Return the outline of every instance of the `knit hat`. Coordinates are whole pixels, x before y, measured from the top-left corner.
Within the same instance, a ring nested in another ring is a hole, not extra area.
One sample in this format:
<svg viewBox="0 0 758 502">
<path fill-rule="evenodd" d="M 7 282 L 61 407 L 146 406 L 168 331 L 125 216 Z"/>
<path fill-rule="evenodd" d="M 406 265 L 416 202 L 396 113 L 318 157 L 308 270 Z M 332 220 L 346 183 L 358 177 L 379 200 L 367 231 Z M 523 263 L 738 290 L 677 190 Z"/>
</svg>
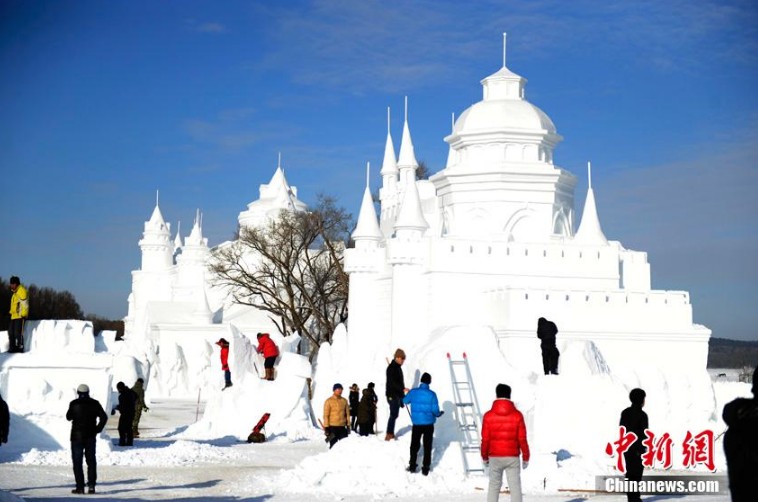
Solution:
<svg viewBox="0 0 758 502">
<path fill-rule="evenodd" d="M 226 339 L 222 337 L 216 343 L 216 345 L 224 345 L 229 343 Z"/>
<path fill-rule="evenodd" d="M 337 390 L 338 389 L 343 389 L 343 386 L 339 383 L 335 383 L 333 387 L 333 391 Z"/>
<path fill-rule="evenodd" d="M 432 378 L 430 374 L 425 372 L 425 373 L 422 374 L 421 379 L 420 378 L 421 383 L 424 383 L 428 385 L 431 384 Z"/>
<path fill-rule="evenodd" d="M 80 384 L 77 388 L 77 393 L 89 393 L 89 387 L 85 384 Z"/>
</svg>

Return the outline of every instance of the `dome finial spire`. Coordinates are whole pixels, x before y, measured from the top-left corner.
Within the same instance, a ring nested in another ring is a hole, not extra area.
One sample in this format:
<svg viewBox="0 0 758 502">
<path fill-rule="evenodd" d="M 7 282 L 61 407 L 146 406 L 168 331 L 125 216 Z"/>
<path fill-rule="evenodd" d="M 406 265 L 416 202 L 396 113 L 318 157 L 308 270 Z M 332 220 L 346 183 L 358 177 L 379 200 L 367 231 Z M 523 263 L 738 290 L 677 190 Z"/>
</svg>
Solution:
<svg viewBox="0 0 758 502">
<path fill-rule="evenodd" d="M 451 132 L 454 132 L 455 130 L 455 112 L 452 112 L 451 117 Z"/>
<path fill-rule="evenodd" d="M 281 168 L 281 152 L 278 152 L 278 163 L 277 167 L 280 168 Z"/>
<path fill-rule="evenodd" d="M 388 136 L 390 133 L 390 108 L 388 105 L 387 110 L 387 128 Z"/>
<path fill-rule="evenodd" d="M 503 32 L 503 68 L 507 67 L 506 66 L 506 43 L 507 33 L 505 32 Z"/>
<path fill-rule="evenodd" d="M 588 178 L 588 188 L 590 189 L 592 188 L 591 177 L 591 162 L 589 161 L 587 162 Z"/>
<path fill-rule="evenodd" d="M 405 99 L 405 106 L 404 117 L 406 123 L 408 119 L 408 98 L 406 94 Z"/>
<path fill-rule="evenodd" d="M 157 188 L 156 193 L 156 207 L 159 206 L 159 191 Z"/>
<path fill-rule="evenodd" d="M 367 161 L 366 170 L 366 186 L 367 190 L 369 188 L 370 170 L 370 163 L 371 162 Z"/>
</svg>

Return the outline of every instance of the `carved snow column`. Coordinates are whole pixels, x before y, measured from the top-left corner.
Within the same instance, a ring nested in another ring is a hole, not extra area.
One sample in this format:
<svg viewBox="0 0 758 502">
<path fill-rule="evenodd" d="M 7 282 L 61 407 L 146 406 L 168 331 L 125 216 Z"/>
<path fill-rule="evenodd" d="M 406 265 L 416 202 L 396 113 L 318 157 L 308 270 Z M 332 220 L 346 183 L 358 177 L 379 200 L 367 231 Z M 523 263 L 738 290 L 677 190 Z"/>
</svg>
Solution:
<svg viewBox="0 0 758 502">
<path fill-rule="evenodd" d="M 370 360 L 363 357 L 376 352 L 376 341 L 381 338 L 380 325 L 381 309 L 377 308 L 380 301 L 377 281 L 383 268 L 385 248 L 381 246 L 384 239 L 378 223 L 375 209 L 369 186 L 369 167 L 367 164 L 367 180 L 355 230 L 351 235 L 356 247 L 345 250 L 345 270 L 349 275 L 348 318 L 348 345 L 352 360 L 359 364 L 366 363 Z"/>
<path fill-rule="evenodd" d="M 428 243 L 424 236 L 428 226 L 422 212 L 419 195 L 415 180 L 411 177 L 411 182 L 406 187 L 398 218 L 395 225 L 395 235 L 388 245 L 389 262 L 392 267 L 392 335 L 389 350 L 399 347 L 409 350 L 414 350 L 420 342 L 419 337 L 423 337 L 427 331 L 427 298 L 425 270 Z"/>
</svg>

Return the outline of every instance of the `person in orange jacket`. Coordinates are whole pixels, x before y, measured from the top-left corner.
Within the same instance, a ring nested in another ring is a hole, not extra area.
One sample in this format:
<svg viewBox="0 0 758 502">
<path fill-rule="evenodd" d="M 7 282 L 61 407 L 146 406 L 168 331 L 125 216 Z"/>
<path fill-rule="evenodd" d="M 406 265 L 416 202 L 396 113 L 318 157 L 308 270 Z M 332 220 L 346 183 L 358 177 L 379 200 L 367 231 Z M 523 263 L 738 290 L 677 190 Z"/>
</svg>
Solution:
<svg viewBox="0 0 758 502">
<path fill-rule="evenodd" d="M 257 349 L 258 353 L 263 354 L 264 358 L 265 380 L 274 381 L 274 365 L 276 360 L 279 355 L 279 349 L 268 333 L 257 333 L 258 346 Z"/>
<path fill-rule="evenodd" d="M 222 390 L 232 386 L 231 376 L 231 372 L 228 364 L 229 346 L 229 342 L 223 338 L 221 338 L 215 343 L 221 347 L 220 357 L 222 368 L 224 372 L 225 380 L 225 385 Z"/>
</svg>

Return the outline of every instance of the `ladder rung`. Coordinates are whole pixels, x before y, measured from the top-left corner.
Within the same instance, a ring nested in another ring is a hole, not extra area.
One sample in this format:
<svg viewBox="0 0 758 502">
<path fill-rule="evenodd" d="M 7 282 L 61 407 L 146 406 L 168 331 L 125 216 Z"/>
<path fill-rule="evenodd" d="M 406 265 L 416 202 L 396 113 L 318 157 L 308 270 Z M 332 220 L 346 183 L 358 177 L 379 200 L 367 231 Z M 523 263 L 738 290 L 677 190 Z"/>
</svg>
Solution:
<svg viewBox="0 0 758 502">
<path fill-rule="evenodd" d="M 460 403 L 456 403 L 456 406 L 462 407 L 473 406 L 473 403 L 469 402 L 462 402 Z"/>
</svg>

